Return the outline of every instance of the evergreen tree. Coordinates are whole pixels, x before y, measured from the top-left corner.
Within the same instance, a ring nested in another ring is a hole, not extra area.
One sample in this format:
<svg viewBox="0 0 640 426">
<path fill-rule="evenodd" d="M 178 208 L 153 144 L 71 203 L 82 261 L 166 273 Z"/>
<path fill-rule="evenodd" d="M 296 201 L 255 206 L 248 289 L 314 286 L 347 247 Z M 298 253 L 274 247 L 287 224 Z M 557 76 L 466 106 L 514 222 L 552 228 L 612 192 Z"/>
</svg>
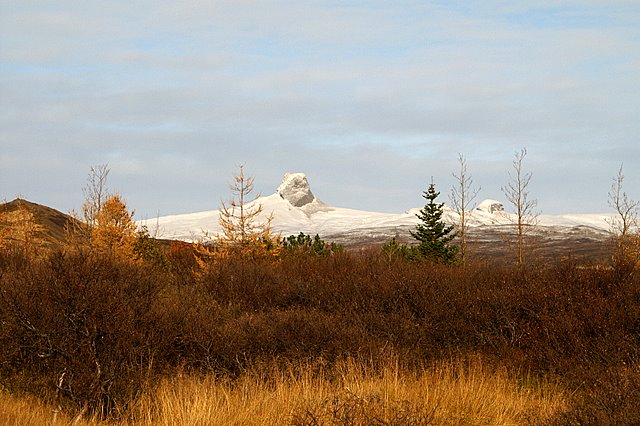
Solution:
<svg viewBox="0 0 640 426">
<path fill-rule="evenodd" d="M 328 243 L 321 239 L 317 233 L 313 238 L 309 235 L 300 232 L 298 235 L 291 235 L 281 240 L 281 244 L 286 253 L 295 254 L 305 253 L 322 257 L 328 256 L 339 252 L 343 251 L 343 247 L 340 245 L 333 242 Z"/>
<path fill-rule="evenodd" d="M 417 247 L 409 246 L 405 244 L 399 243 L 395 236 L 394 238 L 383 245 L 380 251 L 390 260 L 394 258 L 398 258 L 403 260 L 412 262 L 421 260 Z"/>
<path fill-rule="evenodd" d="M 435 201 L 440 193 L 436 191 L 433 181 L 427 191 L 423 193 L 423 197 L 429 202 L 415 215 L 420 219 L 420 223 L 416 225 L 416 231 L 411 233 L 412 237 L 416 239 L 419 243 L 416 249 L 422 258 L 444 263 L 449 264 L 456 262 L 458 247 L 450 244 L 455 236 L 453 232 L 454 227 L 446 225 L 442 219 L 444 203 L 436 203 Z"/>
<path fill-rule="evenodd" d="M 133 255 L 135 260 L 149 263 L 162 268 L 167 269 L 171 266 L 170 265 L 158 240 L 152 237 L 151 236 L 146 225 L 142 225 L 140 229 L 136 231 L 134 240 L 132 244 Z"/>
</svg>

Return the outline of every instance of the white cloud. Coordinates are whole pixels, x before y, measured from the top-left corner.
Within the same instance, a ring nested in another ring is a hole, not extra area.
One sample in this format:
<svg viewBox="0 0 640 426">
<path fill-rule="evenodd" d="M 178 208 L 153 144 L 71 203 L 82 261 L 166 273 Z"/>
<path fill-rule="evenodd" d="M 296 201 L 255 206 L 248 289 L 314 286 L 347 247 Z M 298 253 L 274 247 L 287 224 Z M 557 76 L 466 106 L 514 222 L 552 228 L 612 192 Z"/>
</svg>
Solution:
<svg viewBox="0 0 640 426">
<path fill-rule="evenodd" d="M 566 195 L 553 195 L 567 180 L 564 175 L 584 175 L 584 181 L 608 180 L 623 159 L 628 163 L 630 192 L 640 192 L 637 163 L 640 106 L 637 95 L 640 84 L 640 9 L 634 1 L 545 2 L 506 4 L 502 2 L 339 2 L 169 1 L 113 2 L 50 1 L 24 2 L 5 0 L 0 4 L 0 142 L 4 151 L 0 173 L 3 192 L 23 192 L 53 200 L 64 196 L 41 186 L 51 181 L 31 178 L 39 172 L 59 177 L 67 193 L 81 187 L 88 165 L 110 161 L 115 173 L 135 178 L 129 199 L 140 203 L 136 210 L 174 212 L 202 208 L 199 197 L 220 198 L 209 192 L 222 191 L 235 163 L 247 161 L 275 188 L 282 173 L 294 169 L 316 174 L 318 181 L 351 207 L 388 210 L 409 208 L 415 188 L 401 189 L 409 179 L 420 183 L 434 173 L 447 183 L 451 163 L 461 151 L 478 164 L 479 178 L 492 197 L 503 183 L 492 162 L 507 170 L 514 150 L 526 145 L 544 171 L 545 208 L 566 211 L 576 204 L 595 211 L 606 206 L 606 195 L 596 200 L 587 188 L 564 189 Z M 595 155 L 601 167 L 586 167 Z"/>
</svg>

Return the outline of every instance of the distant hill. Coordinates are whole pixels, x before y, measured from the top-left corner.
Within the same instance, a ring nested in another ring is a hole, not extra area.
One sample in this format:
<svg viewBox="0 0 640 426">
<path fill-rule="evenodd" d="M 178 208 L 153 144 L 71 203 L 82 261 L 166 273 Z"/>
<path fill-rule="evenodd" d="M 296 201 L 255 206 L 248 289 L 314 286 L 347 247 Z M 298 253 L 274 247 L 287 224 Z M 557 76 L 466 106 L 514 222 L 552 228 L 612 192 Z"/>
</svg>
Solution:
<svg viewBox="0 0 640 426">
<path fill-rule="evenodd" d="M 32 228 L 35 232 L 34 238 L 46 247 L 53 248 L 58 247 L 64 242 L 67 227 L 71 226 L 80 225 L 79 221 L 71 216 L 49 207 L 18 198 L 12 201 L 6 203 L 0 204 L 0 234 L 3 238 L 11 241 L 20 239 L 19 232 L 20 226 L 24 224 L 25 220 L 30 220 Z"/>
</svg>

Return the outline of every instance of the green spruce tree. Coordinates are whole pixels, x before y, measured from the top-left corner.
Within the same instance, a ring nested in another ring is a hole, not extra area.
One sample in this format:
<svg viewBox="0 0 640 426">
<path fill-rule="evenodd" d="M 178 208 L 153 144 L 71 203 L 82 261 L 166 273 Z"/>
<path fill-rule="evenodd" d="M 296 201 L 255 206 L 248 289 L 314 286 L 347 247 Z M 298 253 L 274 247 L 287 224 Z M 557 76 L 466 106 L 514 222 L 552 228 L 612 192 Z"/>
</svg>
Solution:
<svg viewBox="0 0 640 426">
<path fill-rule="evenodd" d="M 415 232 L 411 232 L 412 237 L 418 241 L 419 245 L 415 248 L 421 258 L 441 263 L 450 264 L 455 262 L 457 258 L 458 247 L 450 243 L 455 236 L 454 226 L 447 226 L 442 219 L 444 203 L 436 203 L 435 201 L 440 193 L 436 191 L 435 185 L 432 181 L 427 191 L 423 193 L 423 197 L 429 202 L 415 215 L 420 219 L 420 223 L 417 223 Z"/>
</svg>

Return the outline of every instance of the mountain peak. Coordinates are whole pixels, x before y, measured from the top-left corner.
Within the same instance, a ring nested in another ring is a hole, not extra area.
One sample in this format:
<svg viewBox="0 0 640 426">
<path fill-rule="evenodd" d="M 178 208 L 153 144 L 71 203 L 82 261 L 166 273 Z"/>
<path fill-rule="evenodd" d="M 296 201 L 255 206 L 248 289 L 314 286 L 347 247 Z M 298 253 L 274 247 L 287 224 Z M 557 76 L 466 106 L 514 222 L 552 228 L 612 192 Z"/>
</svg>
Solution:
<svg viewBox="0 0 640 426">
<path fill-rule="evenodd" d="M 296 207 L 302 207 L 314 201 L 315 197 L 311 191 L 309 183 L 305 174 L 303 173 L 286 173 L 283 178 L 282 182 L 276 192 L 280 197 L 287 201 L 292 205 Z"/>
<path fill-rule="evenodd" d="M 493 214 L 494 213 L 504 211 L 504 205 L 499 201 L 490 199 L 486 199 L 477 205 L 476 210 L 485 212 Z"/>
</svg>

